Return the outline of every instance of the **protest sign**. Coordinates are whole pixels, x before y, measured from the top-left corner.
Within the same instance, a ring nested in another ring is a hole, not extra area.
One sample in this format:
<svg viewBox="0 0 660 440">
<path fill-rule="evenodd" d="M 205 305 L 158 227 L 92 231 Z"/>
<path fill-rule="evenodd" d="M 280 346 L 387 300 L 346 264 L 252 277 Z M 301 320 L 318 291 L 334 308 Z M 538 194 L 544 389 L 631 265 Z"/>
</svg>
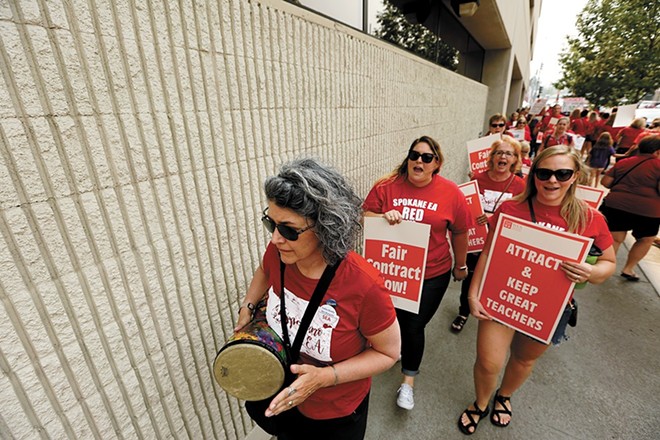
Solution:
<svg viewBox="0 0 660 440">
<path fill-rule="evenodd" d="M 525 139 L 525 130 L 523 129 L 511 129 L 509 131 L 516 140 L 520 141 L 524 141 Z"/>
<path fill-rule="evenodd" d="M 575 108 L 582 109 L 588 107 L 589 103 L 587 99 L 583 97 L 565 97 L 562 101 L 562 112 L 571 113 Z"/>
<path fill-rule="evenodd" d="M 497 140 L 502 138 L 500 134 L 495 134 L 468 141 L 467 144 L 468 157 L 470 166 L 470 171 L 475 174 L 485 171 L 487 168 L 490 149 L 491 145 Z"/>
<path fill-rule="evenodd" d="M 549 343 L 574 287 L 560 267 L 562 261 L 584 262 L 592 243 L 592 239 L 569 233 L 552 230 L 534 223 L 501 213 L 495 229 L 493 240 L 480 286 L 480 302 L 493 319 L 544 343 Z"/>
<path fill-rule="evenodd" d="M 627 126 L 632 122 L 635 117 L 635 112 L 638 104 L 629 104 L 631 105 L 620 106 L 618 107 L 615 119 L 612 126 L 615 127 L 623 127 Z"/>
<path fill-rule="evenodd" d="M 471 181 L 458 186 L 465 196 L 472 218 L 475 219 L 484 214 L 479 195 L 479 189 L 477 181 Z M 488 230 L 486 225 L 477 225 L 475 220 L 475 225 L 468 230 L 468 253 L 481 252 L 483 249 Z"/>
<path fill-rule="evenodd" d="M 385 285 L 390 291 L 392 301 L 395 307 L 404 310 L 414 313 L 418 313 L 427 255 L 430 232 L 430 225 L 426 224 L 407 221 L 403 221 L 399 224 L 391 225 L 383 218 L 375 217 L 364 217 L 364 232 L 363 257 L 384 275 Z"/>
<path fill-rule="evenodd" d="M 572 135 L 574 142 L 574 148 L 579 151 L 581 151 L 585 141 L 585 137 L 578 135 Z"/>
<path fill-rule="evenodd" d="M 540 114 L 543 110 L 544 109 L 547 102 L 547 98 L 537 98 L 530 109 L 529 114 L 534 115 Z"/>
<path fill-rule="evenodd" d="M 576 197 L 582 200 L 592 207 L 596 209 L 598 208 L 605 194 L 605 190 L 603 189 L 582 185 L 576 185 Z"/>
<path fill-rule="evenodd" d="M 521 173 L 523 174 L 523 178 L 527 178 L 529 174 L 531 167 L 527 165 L 522 165 L 521 168 Z"/>
</svg>

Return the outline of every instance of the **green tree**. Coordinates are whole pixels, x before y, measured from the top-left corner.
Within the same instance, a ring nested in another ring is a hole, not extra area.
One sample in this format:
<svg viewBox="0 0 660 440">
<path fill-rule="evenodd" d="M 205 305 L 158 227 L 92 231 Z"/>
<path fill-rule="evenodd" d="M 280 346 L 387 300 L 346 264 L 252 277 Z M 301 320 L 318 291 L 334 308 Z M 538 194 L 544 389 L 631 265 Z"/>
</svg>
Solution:
<svg viewBox="0 0 660 440">
<path fill-rule="evenodd" d="M 387 0 L 384 1 L 385 9 L 377 15 L 377 21 L 380 28 L 374 33 L 377 37 L 390 42 L 408 50 L 426 59 L 451 70 L 455 72 L 458 65 L 458 51 L 444 42 L 435 34 L 421 24 L 411 24 L 405 17 L 398 8 L 394 6 Z"/>
<path fill-rule="evenodd" d="M 578 37 L 568 37 L 568 48 L 561 53 L 559 61 L 563 69 L 563 77 L 554 85 L 561 89 L 570 89 L 575 96 L 583 96 L 596 105 L 616 105 L 623 102 L 635 103 L 660 86 L 660 47 L 658 43 L 658 34 L 660 30 L 660 2 L 644 0 L 589 0 L 576 22 Z"/>
</svg>

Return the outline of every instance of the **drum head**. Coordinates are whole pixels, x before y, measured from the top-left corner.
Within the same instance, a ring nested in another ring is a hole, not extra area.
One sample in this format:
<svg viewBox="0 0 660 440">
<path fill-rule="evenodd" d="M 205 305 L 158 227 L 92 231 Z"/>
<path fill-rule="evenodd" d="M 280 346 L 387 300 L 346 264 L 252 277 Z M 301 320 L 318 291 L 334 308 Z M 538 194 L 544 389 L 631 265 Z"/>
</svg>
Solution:
<svg viewBox="0 0 660 440">
<path fill-rule="evenodd" d="M 280 361 L 275 355 L 265 348 L 255 344 L 235 344 L 224 348 L 216 357 L 213 370 L 216 381 L 229 394 L 240 399 L 250 401 L 262 400 L 274 395 L 282 386 L 284 382 L 284 369 Z"/>
</svg>

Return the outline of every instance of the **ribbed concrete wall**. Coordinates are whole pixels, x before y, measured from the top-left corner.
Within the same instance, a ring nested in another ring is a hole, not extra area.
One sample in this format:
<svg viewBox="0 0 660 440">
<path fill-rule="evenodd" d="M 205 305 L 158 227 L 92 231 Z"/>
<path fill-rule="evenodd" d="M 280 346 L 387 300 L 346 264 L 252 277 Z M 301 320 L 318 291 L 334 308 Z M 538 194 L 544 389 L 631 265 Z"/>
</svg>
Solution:
<svg viewBox="0 0 660 440">
<path fill-rule="evenodd" d="M 216 352 L 231 332 L 238 304 L 268 239 L 258 219 L 265 203 L 260 184 L 283 162 L 298 156 L 316 155 L 346 172 L 364 196 L 375 178 L 399 163 L 411 139 L 425 133 L 439 138 L 448 158 L 442 174 L 462 182 L 467 168 L 463 142 L 479 134 L 488 89 L 372 39 L 278 1 L 202 0 L 0 0 L 0 369 L 0 438 L 218 438 L 243 438 L 253 428 L 239 401 L 229 397 L 215 385 L 209 369 Z"/>
</svg>

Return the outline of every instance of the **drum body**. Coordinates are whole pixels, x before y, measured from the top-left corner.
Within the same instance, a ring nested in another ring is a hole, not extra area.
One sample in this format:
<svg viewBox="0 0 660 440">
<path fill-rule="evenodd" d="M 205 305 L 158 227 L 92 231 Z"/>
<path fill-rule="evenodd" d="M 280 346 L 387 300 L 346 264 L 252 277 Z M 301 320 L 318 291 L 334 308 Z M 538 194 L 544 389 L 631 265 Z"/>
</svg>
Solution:
<svg viewBox="0 0 660 440">
<path fill-rule="evenodd" d="M 274 395 L 282 387 L 285 377 L 286 356 L 283 344 L 280 338 L 274 330 L 268 326 L 265 316 L 257 311 L 258 317 L 232 336 L 218 353 L 214 361 L 213 370 L 214 376 L 219 385 L 229 394 L 240 399 L 250 401 L 262 400 Z"/>
</svg>

